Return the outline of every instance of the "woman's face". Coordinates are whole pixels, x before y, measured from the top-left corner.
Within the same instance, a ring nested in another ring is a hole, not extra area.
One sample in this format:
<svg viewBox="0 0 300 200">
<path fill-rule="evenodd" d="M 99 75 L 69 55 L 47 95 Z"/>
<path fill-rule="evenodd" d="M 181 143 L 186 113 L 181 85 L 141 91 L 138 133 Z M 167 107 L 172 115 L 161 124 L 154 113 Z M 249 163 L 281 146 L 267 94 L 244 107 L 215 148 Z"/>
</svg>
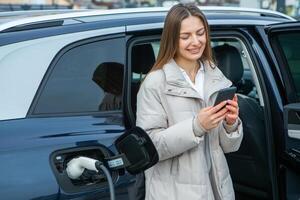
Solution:
<svg viewBox="0 0 300 200">
<path fill-rule="evenodd" d="M 175 55 L 177 59 L 182 59 L 188 61 L 195 61 L 199 59 L 202 55 L 206 45 L 206 32 L 205 27 L 201 20 L 197 17 L 193 16 L 189 16 L 189 17 L 183 20 L 181 24 L 181 26 L 179 38 L 179 47 Z"/>
</svg>

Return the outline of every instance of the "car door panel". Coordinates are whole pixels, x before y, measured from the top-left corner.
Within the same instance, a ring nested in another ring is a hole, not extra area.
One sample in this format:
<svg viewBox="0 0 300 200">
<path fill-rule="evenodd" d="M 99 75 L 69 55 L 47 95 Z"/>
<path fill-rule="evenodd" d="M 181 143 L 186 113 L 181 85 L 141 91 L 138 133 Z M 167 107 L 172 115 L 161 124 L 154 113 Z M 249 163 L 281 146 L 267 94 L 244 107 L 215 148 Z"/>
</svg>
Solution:
<svg viewBox="0 0 300 200">
<path fill-rule="evenodd" d="M 49 165 L 49 153 L 53 150 L 53 146 L 49 144 L 49 138 L 42 138 L 43 134 L 35 132 L 35 128 L 31 122 L 31 120 L 24 119 L 20 120 L 0 121 L 0 129 L 1 137 L 6 139 L 0 141 L 0 158 L 2 161 L 0 167 L 2 173 L 1 176 L 0 183 L 3 189 L 0 192 L 1 198 L 6 199 L 16 199 L 14 200 L 23 199 L 58 199 L 59 187 L 52 173 L 52 171 Z M 47 145 L 42 145 L 46 143 Z"/>
<path fill-rule="evenodd" d="M 300 78 L 299 80 L 300 72 L 299 68 L 300 60 L 300 55 L 298 50 L 300 35 L 300 25 L 299 21 L 294 23 L 287 23 L 269 26 L 266 30 L 272 50 L 276 57 L 283 79 L 286 95 L 286 102 L 283 109 L 284 113 L 283 119 L 284 127 L 284 139 L 282 143 L 283 148 L 281 154 L 282 159 L 281 164 L 281 169 L 283 169 L 283 180 L 285 188 L 285 199 L 299 199 L 300 197 L 300 145 L 300 119 L 299 115 L 300 111 Z"/>
<path fill-rule="evenodd" d="M 97 189 L 91 190 L 88 188 L 83 192 L 79 193 L 75 191 L 72 193 L 67 193 L 60 189 L 50 165 L 50 155 L 57 150 L 72 148 L 76 148 L 94 146 L 105 146 L 114 156 L 115 152 L 113 145 L 116 138 L 124 132 L 124 127 L 120 122 L 120 115 L 115 116 L 111 115 L 106 117 L 80 116 L 76 117 L 40 118 L 34 118 L 1 122 L 0 130 L 1 134 L 7 138 L 5 143 L 1 142 L 1 149 L 0 158 L 7 161 L 2 164 L 0 168 L 4 177 L 1 178 L 2 186 L 7 185 L 7 190 L 1 190 L 1 196 L 7 199 L 76 199 L 80 198 L 85 199 L 93 199 L 101 197 L 109 199 L 109 192 L 107 186 Z M 118 176 L 116 183 L 116 197 L 119 199 L 128 199 L 128 190 L 130 183 L 134 183 L 134 177 L 126 173 L 125 176 Z M 14 193 L 21 185 L 23 189 L 18 195 Z M 38 188 L 33 194 L 32 187 Z M 10 171 L 14 171 L 13 175 Z"/>
<path fill-rule="evenodd" d="M 299 138 L 300 132 L 300 120 L 299 116 L 300 106 L 300 102 L 295 104 L 290 104 L 284 107 L 284 119 L 286 134 L 286 150 L 284 155 L 286 164 L 285 169 L 286 167 L 286 183 L 287 199 L 299 199 L 300 195 L 299 193 L 300 183 L 300 136 Z"/>
</svg>

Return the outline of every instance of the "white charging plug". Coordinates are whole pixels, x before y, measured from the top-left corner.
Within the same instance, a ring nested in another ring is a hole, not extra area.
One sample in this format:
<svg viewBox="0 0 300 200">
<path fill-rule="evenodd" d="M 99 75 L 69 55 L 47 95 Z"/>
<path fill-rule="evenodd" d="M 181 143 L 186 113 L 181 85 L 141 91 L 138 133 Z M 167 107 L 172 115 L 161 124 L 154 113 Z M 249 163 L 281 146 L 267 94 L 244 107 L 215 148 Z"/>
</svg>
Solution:
<svg viewBox="0 0 300 200">
<path fill-rule="evenodd" d="M 97 160 L 91 158 L 85 157 L 77 157 L 79 158 L 74 158 L 67 163 L 67 166 L 66 171 L 69 178 L 73 179 L 77 179 L 81 176 L 84 171 L 84 169 L 86 169 L 98 172 L 98 169 L 103 171 L 106 176 L 108 183 L 110 191 L 110 198 L 111 200 L 115 200 L 115 194 L 113 182 L 111 175 L 109 171 L 103 164 L 103 163 Z"/>
<path fill-rule="evenodd" d="M 86 169 L 98 172 L 97 167 L 96 169 L 95 162 L 96 164 L 97 160 L 91 158 L 85 157 L 76 157 L 78 158 L 74 158 L 67 163 L 67 166 L 66 171 L 68 176 L 72 179 L 76 179 L 80 177 L 84 171 L 84 169 Z"/>
</svg>

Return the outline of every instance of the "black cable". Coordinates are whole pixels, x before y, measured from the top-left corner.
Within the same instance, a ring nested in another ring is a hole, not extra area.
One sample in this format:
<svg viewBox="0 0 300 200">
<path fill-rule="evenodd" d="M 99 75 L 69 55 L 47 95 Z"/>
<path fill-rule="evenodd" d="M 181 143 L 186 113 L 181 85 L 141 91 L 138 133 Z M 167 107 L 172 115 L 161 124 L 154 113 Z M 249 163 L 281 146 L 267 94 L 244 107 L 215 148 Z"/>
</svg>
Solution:
<svg viewBox="0 0 300 200">
<path fill-rule="evenodd" d="M 96 167 L 99 171 L 102 170 L 106 176 L 108 181 L 110 193 L 110 200 L 115 200 L 115 194 L 114 187 L 111 175 L 108 169 L 104 166 L 102 162 L 98 161 L 95 164 Z"/>
</svg>

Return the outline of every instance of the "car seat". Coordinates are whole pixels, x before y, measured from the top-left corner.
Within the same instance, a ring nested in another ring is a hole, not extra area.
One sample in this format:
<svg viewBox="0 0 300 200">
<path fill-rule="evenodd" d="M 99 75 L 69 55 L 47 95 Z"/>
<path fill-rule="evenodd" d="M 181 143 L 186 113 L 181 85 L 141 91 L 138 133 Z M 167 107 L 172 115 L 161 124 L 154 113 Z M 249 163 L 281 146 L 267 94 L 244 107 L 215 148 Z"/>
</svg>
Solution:
<svg viewBox="0 0 300 200">
<path fill-rule="evenodd" d="M 131 106 L 135 117 L 136 113 L 136 101 L 137 95 L 140 85 L 142 81 L 142 77 L 148 73 L 154 64 L 155 62 L 155 56 L 152 45 L 150 43 L 146 43 L 144 44 L 140 44 L 133 46 L 131 56 L 132 65 L 131 63 L 132 74 L 135 73 L 140 75 L 140 78 L 136 80 L 132 80 L 131 83 Z"/>
<path fill-rule="evenodd" d="M 120 110 L 122 105 L 122 93 L 124 74 L 124 65 L 120 63 L 114 62 L 104 62 L 100 64 L 99 64 L 93 74 L 92 79 L 105 93 L 104 97 L 102 98 L 100 103 L 98 107 L 98 109 L 102 111 L 109 110 Z"/>
<path fill-rule="evenodd" d="M 226 154 L 227 161 L 229 166 L 231 175 L 237 192 L 248 193 L 251 197 L 251 193 L 260 192 L 262 198 L 268 199 L 271 191 L 271 185 L 268 171 L 268 161 L 266 149 L 266 140 L 264 124 L 264 116 L 263 109 L 255 99 L 239 93 L 241 86 L 241 81 L 244 69 L 240 54 L 237 48 L 227 44 L 213 47 L 213 51 L 218 67 L 228 79 L 232 81 L 233 85 L 237 87 L 238 89 L 239 116 L 243 123 L 243 130 L 244 134 L 241 146 L 237 152 Z M 256 190 L 251 190 L 251 188 L 255 188 Z"/>
</svg>

